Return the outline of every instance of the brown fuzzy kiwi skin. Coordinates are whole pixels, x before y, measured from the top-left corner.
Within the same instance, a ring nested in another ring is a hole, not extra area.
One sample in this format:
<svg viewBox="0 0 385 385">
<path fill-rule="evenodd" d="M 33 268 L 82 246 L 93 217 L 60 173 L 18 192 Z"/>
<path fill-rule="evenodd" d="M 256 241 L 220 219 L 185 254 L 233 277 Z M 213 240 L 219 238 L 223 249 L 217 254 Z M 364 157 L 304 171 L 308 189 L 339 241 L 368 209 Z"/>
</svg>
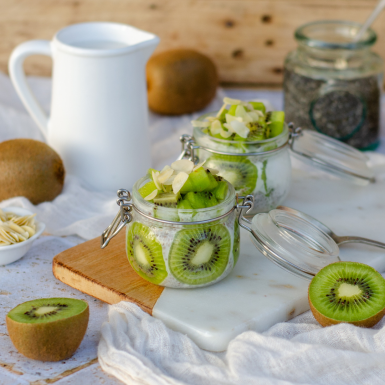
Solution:
<svg viewBox="0 0 385 385">
<path fill-rule="evenodd" d="M 148 99 L 150 109 L 160 114 L 171 115 L 177 115 L 195 112 L 204 108 L 214 98 L 218 84 L 218 76 L 216 68 L 213 62 L 206 56 L 193 50 L 185 49 L 173 49 L 158 54 L 151 57 L 146 68 Z"/>
<path fill-rule="evenodd" d="M 36 323 L 32 324 L 16 322 L 7 316 L 6 321 L 8 331 L 11 341 L 19 352 L 29 358 L 36 360 L 53 362 L 68 359 L 74 354 L 82 341 L 88 326 L 89 314 L 89 308 L 87 303 L 87 307 L 82 312 L 71 317 L 46 323 Z"/>
<path fill-rule="evenodd" d="M 309 291 L 308 293 L 308 299 L 311 311 L 312 311 L 313 315 L 318 322 L 324 327 L 330 326 L 342 323 L 348 323 L 357 326 L 361 327 L 370 328 L 375 325 L 384 317 L 385 313 L 385 308 L 380 311 L 376 314 L 364 320 L 352 322 L 342 321 L 337 320 L 327 317 L 319 312 L 313 305 L 310 299 Z"/>
<path fill-rule="evenodd" d="M 47 201 L 52 201 L 55 197 L 61 193 L 64 184 L 65 172 L 63 162 L 57 153 L 45 143 L 29 139 L 14 139 L 0 143 L 0 201 L 17 196 L 23 196 L 29 199 L 34 205 Z"/>
</svg>

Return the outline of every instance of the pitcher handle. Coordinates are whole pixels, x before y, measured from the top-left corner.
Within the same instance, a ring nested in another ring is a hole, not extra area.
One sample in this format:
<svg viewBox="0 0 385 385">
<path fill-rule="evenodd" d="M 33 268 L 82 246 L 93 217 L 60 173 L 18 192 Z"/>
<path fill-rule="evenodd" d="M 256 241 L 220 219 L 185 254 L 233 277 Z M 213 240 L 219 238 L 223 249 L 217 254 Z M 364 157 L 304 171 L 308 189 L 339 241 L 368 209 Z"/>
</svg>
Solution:
<svg viewBox="0 0 385 385">
<path fill-rule="evenodd" d="M 25 73 L 23 67 L 24 60 L 29 56 L 37 54 L 40 55 L 44 55 L 52 57 L 52 49 L 49 41 L 43 40 L 33 40 L 21 44 L 14 49 L 9 60 L 9 74 L 15 88 L 24 105 L 32 117 L 46 139 L 47 139 L 48 125 L 48 117 L 42 107 L 38 102 L 35 96 L 32 92 L 27 82 Z"/>
</svg>

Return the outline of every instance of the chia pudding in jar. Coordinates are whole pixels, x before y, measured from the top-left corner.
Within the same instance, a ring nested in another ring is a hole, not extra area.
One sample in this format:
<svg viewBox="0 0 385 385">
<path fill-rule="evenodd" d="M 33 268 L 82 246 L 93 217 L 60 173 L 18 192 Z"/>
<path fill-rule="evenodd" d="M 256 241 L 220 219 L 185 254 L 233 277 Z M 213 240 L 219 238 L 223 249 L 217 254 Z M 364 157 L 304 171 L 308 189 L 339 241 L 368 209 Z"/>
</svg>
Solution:
<svg viewBox="0 0 385 385">
<path fill-rule="evenodd" d="M 157 285 L 174 288 L 191 288 L 207 286 L 215 283 L 226 277 L 236 264 L 239 255 L 240 233 L 237 218 L 235 192 L 230 183 L 221 180 L 226 186 L 225 190 L 219 184 L 203 187 L 204 174 L 210 174 L 210 169 L 192 165 L 188 173 L 177 168 L 173 170 L 168 166 L 160 172 L 151 169 L 149 175 L 137 181 L 133 189 L 131 219 L 126 228 L 126 249 L 128 260 L 134 270 L 143 278 Z M 184 181 L 185 190 L 177 183 L 166 184 L 177 177 L 178 173 L 189 176 Z M 172 163 L 171 167 L 179 162 L 192 162 L 185 160 Z M 162 175 L 167 175 L 162 181 Z"/>
<path fill-rule="evenodd" d="M 192 122 L 193 127 L 193 140 L 197 147 L 195 154 L 199 162 L 204 161 L 206 166 L 217 170 L 219 175 L 231 183 L 239 196 L 254 195 L 254 207 L 247 215 L 252 215 L 262 212 L 267 212 L 281 204 L 289 192 L 291 179 L 291 165 L 288 145 L 289 130 L 284 121 L 285 117 L 283 111 L 266 112 L 265 108 L 261 102 L 245 102 L 228 98 L 224 98 L 224 108 L 217 112 L 204 115 Z M 258 117 L 254 116 L 254 111 L 259 108 Z M 231 124 L 235 127 L 233 132 Z M 242 128 L 241 123 L 247 128 Z"/>
</svg>

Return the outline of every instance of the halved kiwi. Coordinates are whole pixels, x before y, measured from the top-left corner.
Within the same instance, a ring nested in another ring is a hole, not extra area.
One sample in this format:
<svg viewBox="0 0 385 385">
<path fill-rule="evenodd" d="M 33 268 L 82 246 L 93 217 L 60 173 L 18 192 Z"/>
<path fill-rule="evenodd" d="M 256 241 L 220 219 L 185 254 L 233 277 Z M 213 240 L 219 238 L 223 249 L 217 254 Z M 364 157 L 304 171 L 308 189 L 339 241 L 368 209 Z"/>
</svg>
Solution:
<svg viewBox="0 0 385 385">
<path fill-rule="evenodd" d="M 219 170 L 219 176 L 221 176 L 233 185 L 237 194 L 244 195 L 251 194 L 254 190 L 256 186 L 258 174 L 258 171 L 256 167 L 250 160 L 240 156 L 220 155 L 216 155 L 211 157 L 206 161 L 205 166 Z"/>
<path fill-rule="evenodd" d="M 127 253 L 128 259 L 133 269 L 143 278 L 155 284 L 160 284 L 168 275 L 163 257 L 162 246 L 150 228 L 138 222 L 134 222 L 127 231 Z"/>
<path fill-rule="evenodd" d="M 171 271 L 175 278 L 181 282 L 193 285 L 200 285 L 212 282 L 222 275 L 225 270 L 228 263 L 231 244 L 231 238 L 229 232 L 226 227 L 221 224 L 206 226 L 198 225 L 181 230 L 176 234 L 169 253 L 169 266 Z"/>
<path fill-rule="evenodd" d="M 325 267 L 314 277 L 309 286 L 308 296 L 311 309 L 315 318 L 323 326 L 328 326 L 342 322 L 364 327 L 371 327 L 380 321 L 385 314 L 385 279 L 373 268 L 365 264 L 353 262 L 336 262 Z"/>
<path fill-rule="evenodd" d="M 7 328 L 10 337 L 14 345 L 19 352 L 25 356 L 32 359 L 44 361 L 57 361 L 67 359 L 72 356 L 79 346 L 85 334 L 87 328 L 89 316 L 89 308 L 87 302 L 80 300 L 69 298 L 46 298 L 25 302 L 17 306 L 8 313 L 6 317 Z"/>
</svg>

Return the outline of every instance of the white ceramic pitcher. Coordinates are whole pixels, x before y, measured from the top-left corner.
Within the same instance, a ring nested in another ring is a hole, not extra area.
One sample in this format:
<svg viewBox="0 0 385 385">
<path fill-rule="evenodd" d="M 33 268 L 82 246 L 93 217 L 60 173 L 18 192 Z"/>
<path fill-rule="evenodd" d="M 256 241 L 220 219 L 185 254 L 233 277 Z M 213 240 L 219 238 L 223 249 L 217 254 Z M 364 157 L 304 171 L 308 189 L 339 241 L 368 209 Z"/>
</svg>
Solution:
<svg viewBox="0 0 385 385">
<path fill-rule="evenodd" d="M 132 186 L 134 182 L 144 175 L 151 162 L 148 129 L 148 112 L 145 73 L 146 62 L 159 42 L 159 37 L 124 24 L 101 22 L 93 22 L 72 25 L 60 30 L 51 42 L 43 40 L 36 40 L 23 43 L 14 49 L 9 62 L 9 72 L 14 85 L 25 106 L 43 133 L 48 143 L 62 156 L 67 172 L 77 176 L 97 190 L 116 190 L 124 186 Z M 23 69 L 23 62 L 28 56 L 38 54 L 52 56 L 53 62 L 51 116 L 47 116 L 29 88 Z"/>
</svg>

